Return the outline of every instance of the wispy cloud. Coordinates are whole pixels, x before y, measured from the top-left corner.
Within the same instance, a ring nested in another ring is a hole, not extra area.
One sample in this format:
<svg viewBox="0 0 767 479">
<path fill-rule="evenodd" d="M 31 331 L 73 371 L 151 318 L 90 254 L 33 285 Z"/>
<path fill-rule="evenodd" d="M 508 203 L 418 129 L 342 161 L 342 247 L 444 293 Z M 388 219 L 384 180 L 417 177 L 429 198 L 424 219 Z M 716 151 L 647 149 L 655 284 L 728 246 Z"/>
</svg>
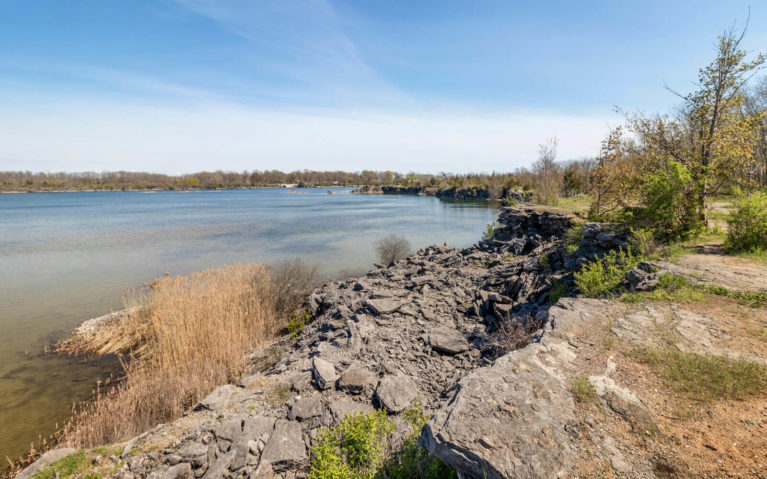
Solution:
<svg viewBox="0 0 767 479">
<path fill-rule="evenodd" d="M 258 50 L 258 68 L 269 71 L 304 89 L 309 87 L 325 103 L 347 103 L 372 105 L 401 104 L 412 104 L 414 100 L 380 75 L 364 57 L 354 43 L 344 32 L 336 12 L 328 1 L 320 0 L 303 0 L 295 2 L 232 0 L 177 0 L 178 3 L 190 11 L 215 21 L 225 29 L 251 42 Z"/>
</svg>

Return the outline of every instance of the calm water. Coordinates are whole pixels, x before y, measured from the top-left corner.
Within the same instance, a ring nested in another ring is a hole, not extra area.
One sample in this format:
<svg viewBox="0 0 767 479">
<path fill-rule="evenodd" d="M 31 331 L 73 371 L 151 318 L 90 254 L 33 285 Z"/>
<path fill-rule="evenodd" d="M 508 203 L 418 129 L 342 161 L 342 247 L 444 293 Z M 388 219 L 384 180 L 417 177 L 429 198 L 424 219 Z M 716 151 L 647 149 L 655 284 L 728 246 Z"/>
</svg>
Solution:
<svg viewBox="0 0 767 479">
<path fill-rule="evenodd" d="M 83 320 L 121 308 L 121 297 L 128 288 L 139 286 L 164 273 L 182 274 L 214 266 L 246 261 L 269 262 L 300 256 L 320 266 L 325 275 L 335 275 L 339 270 L 368 268 L 375 259 L 374 241 L 391 232 L 405 234 L 415 249 L 437 242 L 466 247 L 479 239 L 487 223 L 494 221 L 497 211 L 484 205 L 444 202 L 432 197 L 353 195 L 346 189 L 335 189 L 336 194 L 328 195 L 324 189 L 299 190 L 264 189 L 187 192 L 103 192 L 0 195 L 0 458 L 24 454 L 38 434 L 49 434 L 66 419 L 73 402 L 87 398 L 96 381 L 107 374 L 106 366 L 41 355 L 43 345 L 59 338 Z"/>
</svg>

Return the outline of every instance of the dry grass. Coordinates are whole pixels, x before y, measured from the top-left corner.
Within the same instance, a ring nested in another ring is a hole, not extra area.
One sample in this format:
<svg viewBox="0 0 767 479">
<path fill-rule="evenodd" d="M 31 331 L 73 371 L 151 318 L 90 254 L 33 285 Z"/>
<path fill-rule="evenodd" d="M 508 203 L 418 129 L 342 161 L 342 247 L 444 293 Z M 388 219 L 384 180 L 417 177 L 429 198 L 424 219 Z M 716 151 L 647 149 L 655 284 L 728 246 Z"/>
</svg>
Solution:
<svg viewBox="0 0 767 479">
<path fill-rule="evenodd" d="M 81 406 L 62 432 L 62 442 L 75 447 L 88 447 L 128 438 L 158 424 L 181 416 L 183 412 L 219 385 L 239 379 L 248 365 L 246 359 L 248 353 L 271 339 L 283 329 L 286 316 L 301 303 L 312 279 L 314 269 L 300 262 L 291 262 L 272 268 L 254 264 L 244 264 L 202 271 L 191 275 L 158 279 L 147 288 L 131 293 L 126 302 L 128 313 L 124 319 L 111 325 L 91 342 L 79 345 L 99 354 L 119 353 L 125 356 L 125 376 L 117 385 L 96 393 L 95 399 Z"/>
</svg>

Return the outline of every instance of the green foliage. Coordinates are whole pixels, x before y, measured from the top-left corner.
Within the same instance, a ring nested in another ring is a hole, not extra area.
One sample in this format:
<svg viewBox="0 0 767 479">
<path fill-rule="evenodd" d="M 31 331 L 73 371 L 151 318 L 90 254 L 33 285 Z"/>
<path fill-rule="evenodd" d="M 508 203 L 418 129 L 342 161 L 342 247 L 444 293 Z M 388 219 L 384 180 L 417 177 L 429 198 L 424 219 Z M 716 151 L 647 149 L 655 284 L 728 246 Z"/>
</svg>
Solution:
<svg viewBox="0 0 767 479">
<path fill-rule="evenodd" d="M 406 438 L 399 452 L 391 457 L 377 477 L 383 477 L 389 479 L 439 479 L 456 478 L 457 474 L 453 469 L 447 466 L 435 457 L 430 455 L 427 450 L 418 444 L 418 438 L 429 417 L 420 411 L 420 406 L 417 402 L 412 408 L 404 412 L 402 417 L 410 426 L 410 432 Z"/>
<path fill-rule="evenodd" d="M 628 293 L 622 296 L 621 300 L 626 302 L 635 303 L 645 301 L 665 301 L 686 302 L 701 301 L 704 299 L 704 295 L 695 289 L 686 278 L 668 273 L 664 273 L 659 278 L 658 286 L 651 291 Z"/>
<path fill-rule="evenodd" d="M 500 226 L 500 224 L 497 220 L 493 222 L 488 224 L 485 231 L 483 235 L 483 238 L 487 239 L 492 238 L 493 234 L 494 234 L 494 230 Z"/>
<path fill-rule="evenodd" d="M 596 393 L 594 387 L 590 382 L 585 374 L 584 374 L 574 379 L 572 390 L 573 396 L 580 402 L 588 402 L 594 400 L 596 397 Z"/>
<path fill-rule="evenodd" d="M 740 196 L 734 201 L 735 206 L 728 221 L 728 230 L 725 245 L 726 250 L 734 252 L 754 252 L 767 249 L 767 193 L 755 192 L 748 196 Z"/>
<path fill-rule="evenodd" d="M 559 280 L 554 280 L 549 291 L 549 301 L 551 305 L 555 304 L 563 297 L 567 294 L 567 289 L 566 285 Z"/>
<path fill-rule="evenodd" d="M 568 255 L 572 255 L 578 248 L 583 238 L 583 232 L 584 224 L 575 224 L 566 230 L 563 237 L 565 246 L 565 253 Z"/>
<path fill-rule="evenodd" d="M 698 287 L 705 292 L 716 295 L 728 297 L 739 300 L 743 304 L 754 308 L 758 308 L 767 303 L 767 293 L 759 291 L 737 291 L 729 290 L 723 287 L 719 286 L 702 285 Z"/>
<path fill-rule="evenodd" d="M 287 322 L 286 327 L 290 335 L 293 339 L 300 337 L 305 327 L 309 322 L 311 318 L 311 310 L 307 308 L 307 309 L 297 312 L 290 316 Z"/>
<path fill-rule="evenodd" d="M 538 258 L 538 262 L 540 267 L 542 271 L 546 271 L 549 270 L 549 262 L 548 257 L 546 253 L 542 253 Z"/>
<path fill-rule="evenodd" d="M 385 462 L 389 436 L 395 429 L 394 422 L 381 410 L 372 413 L 348 415 L 335 427 L 321 431 L 312 447 L 312 457 L 308 479 L 372 479 Z"/>
<path fill-rule="evenodd" d="M 514 198 L 507 196 L 502 198 L 501 197 L 501 202 L 504 206 L 511 207 L 516 207 L 518 203 Z"/>
<path fill-rule="evenodd" d="M 741 400 L 751 396 L 761 395 L 767 392 L 767 366 L 744 360 L 735 360 L 714 356 L 705 356 L 673 349 L 643 349 L 634 350 L 634 356 L 651 366 L 669 388 L 685 395 L 696 401 L 704 402 L 720 399 L 732 399 Z"/>
<path fill-rule="evenodd" d="M 654 237 L 655 236 L 652 230 L 644 228 L 630 228 L 630 232 L 629 243 L 634 251 L 638 254 L 644 257 L 647 257 L 651 255 L 655 252 L 656 248 Z"/>
<path fill-rule="evenodd" d="M 455 478 L 456 472 L 431 455 L 418 444 L 418 437 L 429 417 L 420 411 L 420 405 L 417 403 L 401 415 L 410 428 L 399 451 L 389 454 L 396 423 L 382 411 L 356 415 L 347 415 L 341 423 L 332 428 L 322 430 L 318 435 L 312 447 L 312 455 L 308 479 L 432 479 Z"/>
<path fill-rule="evenodd" d="M 626 272 L 635 267 L 640 261 L 639 257 L 633 255 L 630 248 L 610 251 L 601 258 L 594 261 L 586 265 L 578 272 L 574 273 L 575 281 L 577 286 L 582 293 L 589 297 L 600 297 L 608 293 L 613 293 L 619 290 Z"/>
<path fill-rule="evenodd" d="M 100 479 L 106 476 L 110 476 L 116 472 L 118 465 L 108 462 L 105 463 L 100 466 L 94 463 L 94 458 L 98 455 L 104 456 L 109 455 L 118 455 L 123 448 L 113 448 L 102 447 L 89 450 L 80 450 L 65 457 L 40 470 L 33 478 L 38 479 Z"/>
<path fill-rule="evenodd" d="M 625 223 L 638 225 L 649 228 L 657 232 L 659 237 L 664 240 L 684 239 L 698 235 L 705 228 L 695 195 L 690 193 L 693 189 L 693 178 L 688 168 L 681 163 L 673 160 L 668 162 L 668 168 L 649 173 L 642 178 L 640 187 L 641 195 L 638 206 L 626 207 L 622 213 L 621 218 Z"/>
</svg>

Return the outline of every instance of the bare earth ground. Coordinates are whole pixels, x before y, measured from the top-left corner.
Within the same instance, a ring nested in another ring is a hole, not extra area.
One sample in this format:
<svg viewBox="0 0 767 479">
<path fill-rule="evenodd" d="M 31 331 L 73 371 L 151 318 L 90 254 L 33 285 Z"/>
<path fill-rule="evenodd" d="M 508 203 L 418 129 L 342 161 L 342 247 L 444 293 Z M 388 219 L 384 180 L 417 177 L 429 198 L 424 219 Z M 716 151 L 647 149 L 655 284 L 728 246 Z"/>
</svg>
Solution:
<svg viewBox="0 0 767 479">
<path fill-rule="evenodd" d="M 597 391 L 595 399 L 576 402 L 581 448 L 576 474 L 580 477 L 767 477 L 767 399 L 763 395 L 740 400 L 717 399 L 699 403 L 684 394 L 671 391 L 650 366 L 639 361 L 635 353 L 638 347 L 666 347 L 702 354 L 767 363 L 767 307 L 751 308 L 732 299 L 707 295 L 701 302 L 627 304 L 606 300 L 600 311 L 585 315 L 576 328 L 570 330 L 569 343 L 579 349 L 568 376 L 574 382 L 585 374 Z M 710 255 L 686 255 L 675 265 L 677 273 L 695 277 L 705 282 L 742 290 L 767 290 L 767 266 L 750 263 L 742 259 Z M 638 399 L 639 412 L 615 403 L 599 386 L 606 382 L 612 384 Z"/>
</svg>

